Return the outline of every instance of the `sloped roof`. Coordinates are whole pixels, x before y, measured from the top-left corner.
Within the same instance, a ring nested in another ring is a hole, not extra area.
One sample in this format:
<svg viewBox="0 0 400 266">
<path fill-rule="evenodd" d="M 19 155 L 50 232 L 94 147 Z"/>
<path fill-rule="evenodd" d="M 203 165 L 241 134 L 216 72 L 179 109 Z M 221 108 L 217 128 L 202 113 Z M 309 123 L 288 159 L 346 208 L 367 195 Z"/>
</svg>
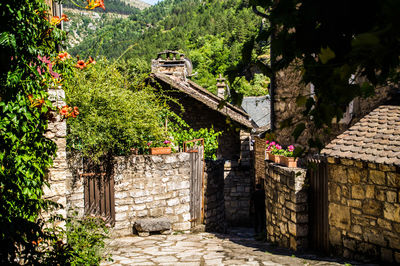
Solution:
<svg viewBox="0 0 400 266">
<path fill-rule="evenodd" d="M 241 106 L 249 115 L 250 117 L 258 127 L 262 127 L 268 129 L 266 130 L 270 129 L 270 100 L 269 96 L 252 96 L 248 97 L 244 97 Z"/>
<path fill-rule="evenodd" d="M 192 81 L 188 79 L 184 80 L 178 76 L 168 75 L 160 73 L 152 73 L 151 76 L 165 83 L 195 99 L 212 109 L 230 118 L 234 121 L 247 128 L 252 128 L 255 126 L 250 120 L 249 116 L 246 112 L 239 108 L 229 103 L 225 103 L 221 109 L 220 105 L 223 101 L 223 99 L 213 94 Z"/>
<path fill-rule="evenodd" d="M 340 135 L 324 148 L 321 153 L 329 156 L 367 161 L 368 162 L 380 163 L 400 166 L 400 106 L 388 105 L 383 105 L 375 109 L 346 131 Z"/>
</svg>

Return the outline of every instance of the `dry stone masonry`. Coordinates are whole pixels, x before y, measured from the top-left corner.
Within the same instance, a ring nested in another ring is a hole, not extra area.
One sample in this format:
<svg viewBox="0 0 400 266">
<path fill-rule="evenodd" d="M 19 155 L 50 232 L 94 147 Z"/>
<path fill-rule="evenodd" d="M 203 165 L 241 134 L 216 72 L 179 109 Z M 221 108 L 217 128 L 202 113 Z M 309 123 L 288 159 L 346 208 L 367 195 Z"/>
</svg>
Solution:
<svg viewBox="0 0 400 266">
<path fill-rule="evenodd" d="M 332 252 L 341 256 L 360 260 L 371 258 L 393 263 L 400 263 L 400 168 L 382 164 L 370 163 L 354 160 L 328 157 L 329 222 L 329 240 Z"/>
<path fill-rule="evenodd" d="M 114 171 L 115 185 L 115 206 L 116 220 L 113 235 L 120 236 L 131 235 L 135 221 L 139 219 L 164 217 L 170 221 L 172 230 L 186 231 L 191 229 L 190 214 L 190 157 L 189 153 L 177 153 L 168 155 L 133 155 L 129 157 L 117 157 L 115 161 Z"/>
<path fill-rule="evenodd" d="M 246 226 L 251 225 L 250 216 L 249 217 L 250 207 L 250 202 L 251 194 L 253 190 L 253 180 L 250 167 L 241 165 L 236 161 L 225 161 L 224 168 L 224 189 L 225 211 L 225 215 L 226 221 L 229 226 Z"/>
<path fill-rule="evenodd" d="M 66 138 L 67 130 L 66 121 L 61 119 L 61 117 L 55 112 L 53 113 L 54 119 L 49 122 L 47 131 L 45 134 L 46 137 L 53 140 L 56 144 L 58 148 L 57 150 L 56 157 L 53 162 L 53 167 L 49 169 L 49 172 L 47 177 L 50 187 L 46 186 L 44 188 L 44 198 L 51 200 L 65 206 L 67 205 L 66 195 L 68 194 L 67 186 L 67 182 L 71 179 L 72 175 L 67 163 L 66 146 Z M 54 107 L 62 107 L 64 104 L 65 94 L 62 89 L 49 89 L 49 99 L 53 104 Z M 66 209 L 60 209 L 56 212 L 59 214 L 66 215 Z"/>
<path fill-rule="evenodd" d="M 267 240 L 280 246 L 296 250 L 306 249 L 308 245 L 307 241 L 308 235 L 308 203 L 306 177 L 306 170 L 299 168 L 289 168 L 275 164 L 270 162 L 266 162 L 264 187 L 265 191 L 266 211 Z"/>
<path fill-rule="evenodd" d="M 217 161 L 206 161 L 204 184 L 205 190 L 204 201 L 204 206 L 205 210 L 204 219 L 205 226 L 206 231 L 219 232 L 225 232 L 226 228 L 225 221 L 225 215 L 224 192 L 224 163 L 221 159 Z"/>
</svg>

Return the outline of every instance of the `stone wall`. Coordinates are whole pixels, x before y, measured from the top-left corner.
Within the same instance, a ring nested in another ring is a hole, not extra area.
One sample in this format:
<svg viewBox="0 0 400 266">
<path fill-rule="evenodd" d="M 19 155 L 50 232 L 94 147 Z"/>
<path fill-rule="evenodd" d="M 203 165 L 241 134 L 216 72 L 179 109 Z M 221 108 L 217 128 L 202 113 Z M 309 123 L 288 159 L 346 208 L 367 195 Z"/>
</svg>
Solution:
<svg viewBox="0 0 400 266">
<path fill-rule="evenodd" d="M 204 184 L 204 188 L 205 192 L 204 201 L 205 199 L 204 206 L 205 211 L 204 218 L 205 230 L 210 232 L 225 232 L 226 228 L 225 219 L 224 189 L 224 162 L 219 160 L 220 161 L 206 161 Z"/>
<path fill-rule="evenodd" d="M 252 172 L 250 166 L 242 166 L 236 161 L 225 161 L 224 168 L 224 189 L 225 211 L 225 218 L 228 226 L 251 226 L 250 215 L 250 200 L 254 185 L 253 182 L 254 182 Z"/>
<path fill-rule="evenodd" d="M 266 148 L 265 140 L 258 137 L 254 137 L 254 165 L 255 179 L 255 183 L 263 183 L 265 178 L 265 146 Z"/>
<path fill-rule="evenodd" d="M 276 136 L 276 140 L 283 145 L 297 144 L 298 145 L 307 146 L 308 139 L 319 134 L 320 139 L 326 144 L 356 122 L 362 117 L 390 98 L 393 88 L 388 86 L 386 87 L 377 88 L 375 96 L 367 98 L 362 98 L 358 97 L 354 99 L 353 110 L 353 118 L 349 124 L 343 123 L 333 123 L 330 134 L 322 134 L 322 131 L 315 130 L 311 125 L 310 120 L 304 120 L 302 113 L 306 108 L 303 106 L 298 106 L 296 102 L 297 97 L 301 95 L 309 96 L 311 92 L 310 84 L 305 84 L 302 80 L 300 67 L 294 63 L 287 68 L 277 72 L 274 93 L 274 100 L 273 105 L 275 117 L 274 122 L 274 132 Z M 295 143 L 292 133 L 296 125 L 300 121 L 306 123 L 306 128 Z M 281 129 L 281 123 L 292 116 L 293 125 Z M 363 83 L 363 80 L 358 81 Z"/>
<path fill-rule="evenodd" d="M 400 167 L 343 159 L 328 158 L 328 180 L 329 202 L 329 234 L 330 250 L 337 255 L 359 260 L 368 259 L 400 263 Z"/>
<path fill-rule="evenodd" d="M 176 153 L 168 155 L 133 155 L 129 157 L 116 157 L 114 167 L 115 193 L 115 206 L 116 220 L 113 235 L 118 236 L 131 235 L 134 222 L 137 218 L 166 217 L 171 221 L 173 231 L 174 230 L 186 231 L 191 229 L 190 202 L 190 153 Z"/>
<path fill-rule="evenodd" d="M 306 170 L 299 168 L 289 168 L 275 164 L 270 162 L 266 162 L 265 173 L 265 183 L 264 183 L 266 207 L 266 218 L 267 240 L 277 244 L 281 247 L 289 248 L 293 250 L 300 250 L 308 248 L 308 203 L 306 177 Z"/>
</svg>

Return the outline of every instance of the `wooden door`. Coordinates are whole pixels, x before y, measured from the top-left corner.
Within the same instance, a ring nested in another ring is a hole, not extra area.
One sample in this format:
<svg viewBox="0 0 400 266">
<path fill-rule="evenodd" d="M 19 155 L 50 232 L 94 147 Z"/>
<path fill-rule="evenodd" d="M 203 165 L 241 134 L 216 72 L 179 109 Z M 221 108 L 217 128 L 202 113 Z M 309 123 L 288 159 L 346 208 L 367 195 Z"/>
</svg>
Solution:
<svg viewBox="0 0 400 266">
<path fill-rule="evenodd" d="M 203 187 L 204 169 L 203 150 L 203 146 L 198 147 L 196 152 L 190 152 L 191 162 L 191 168 L 190 191 L 190 211 L 191 217 L 192 227 L 194 227 L 202 223 L 203 223 L 204 211 L 203 195 L 204 195 Z"/>
</svg>

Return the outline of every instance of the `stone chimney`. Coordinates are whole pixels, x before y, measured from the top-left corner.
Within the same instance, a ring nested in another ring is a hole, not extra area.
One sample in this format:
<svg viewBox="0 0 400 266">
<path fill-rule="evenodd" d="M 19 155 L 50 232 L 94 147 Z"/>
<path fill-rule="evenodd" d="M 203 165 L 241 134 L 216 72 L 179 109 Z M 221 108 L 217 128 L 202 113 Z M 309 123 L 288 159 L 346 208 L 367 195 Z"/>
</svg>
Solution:
<svg viewBox="0 0 400 266">
<path fill-rule="evenodd" d="M 225 77 L 224 79 L 220 73 L 219 78 L 217 78 L 217 85 L 216 83 L 217 89 L 217 96 L 224 99 L 225 98 L 226 90 Z"/>
<path fill-rule="evenodd" d="M 192 69 L 192 65 L 189 59 L 185 58 L 185 55 L 176 51 L 165 50 L 165 51 L 158 53 L 157 58 L 152 60 L 151 69 L 152 73 L 161 73 L 181 77 L 185 79 L 187 76 L 191 75 Z"/>
</svg>

